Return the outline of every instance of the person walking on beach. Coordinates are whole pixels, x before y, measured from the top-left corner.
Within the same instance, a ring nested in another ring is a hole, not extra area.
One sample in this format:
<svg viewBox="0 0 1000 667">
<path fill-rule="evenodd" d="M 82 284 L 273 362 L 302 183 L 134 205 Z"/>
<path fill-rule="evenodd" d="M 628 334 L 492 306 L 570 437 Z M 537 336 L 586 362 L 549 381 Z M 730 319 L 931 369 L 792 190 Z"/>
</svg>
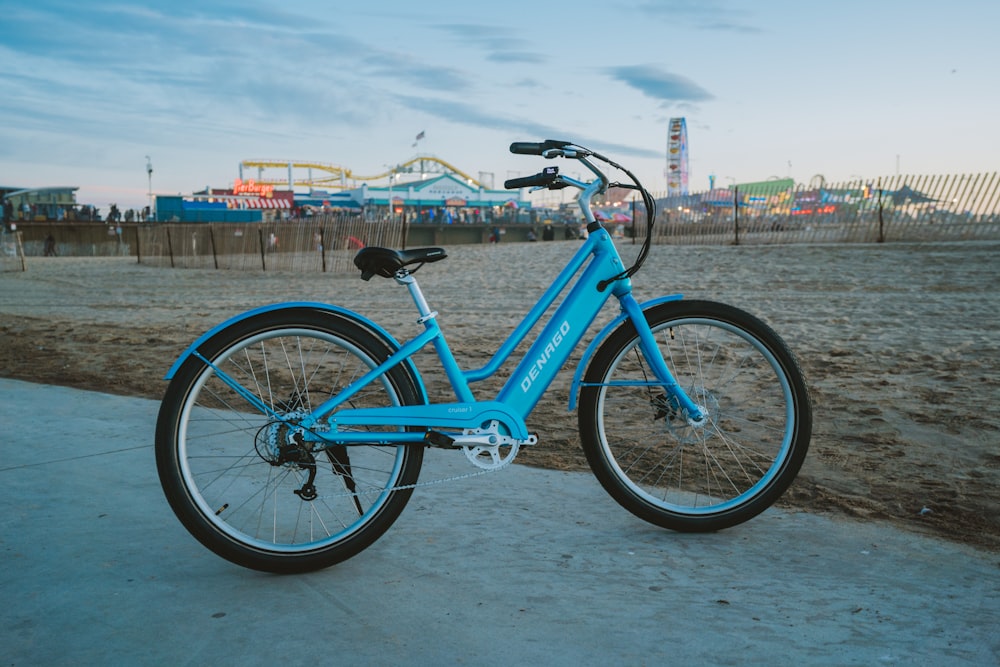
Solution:
<svg viewBox="0 0 1000 667">
<path fill-rule="evenodd" d="M 54 237 L 50 232 L 44 240 L 44 256 L 48 257 L 53 256 L 57 256 L 56 242 Z"/>
</svg>

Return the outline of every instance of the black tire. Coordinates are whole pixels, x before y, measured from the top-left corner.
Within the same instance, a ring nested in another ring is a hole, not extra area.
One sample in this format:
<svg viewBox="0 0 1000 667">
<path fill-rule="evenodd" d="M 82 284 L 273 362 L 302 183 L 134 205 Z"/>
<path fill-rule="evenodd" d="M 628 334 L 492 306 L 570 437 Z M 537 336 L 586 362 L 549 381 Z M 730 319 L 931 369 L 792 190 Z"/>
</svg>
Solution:
<svg viewBox="0 0 1000 667">
<path fill-rule="evenodd" d="M 598 348 L 586 372 L 580 394 L 579 427 L 583 449 L 592 470 L 613 498 L 636 516 L 661 527 L 688 532 L 717 531 L 747 521 L 773 504 L 793 481 L 805 458 L 812 433 L 811 405 L 801 371 L 787 347 L 773 330 L 751 314 L 729 306 L 705 301 L 675 301 L 653 306 L 644 312 L 669 368 L 688 396 L 708 413 L 704 425 L 690 425 L 684 414 L 667 403 L 664 390 L 647 382 L 655 378 L 641 353 L 635 327 L 627 320 Z"/>
<path fill-rule="evenodd" d="M 260 314 L 235 323 L 214 335 L 198 350 L 212 365 L 192 356 L 180 367 L 166 390 L 156 425 L 156 463 L 166 500 L 182 523 L 203 545 L 225 559 L 248 568 L 275 573 L 294 573 L 321 569 L 356 555 L 380 537 L 401 513 L 411 495 L 418 478 L 423 457 L 422 446 L 357 446 L 321 449 L 303 446 L 287 423 L 294 423 L 298 412 L 314 408 L 394 352 L 388 340 L 363 325 L 339 313 L 308 308 L 297 308 Z M 418 404 L 424 401 L 414 376 L 405 366 L 397 366 L 351 397 L 351 407 Z M 219 378 L 218 369 L 237 381 L 243 390 L 283 415 L 284 423 L 271 418 Z M 306 486 L 312 474 L 315 491 Z"/>
</svg>

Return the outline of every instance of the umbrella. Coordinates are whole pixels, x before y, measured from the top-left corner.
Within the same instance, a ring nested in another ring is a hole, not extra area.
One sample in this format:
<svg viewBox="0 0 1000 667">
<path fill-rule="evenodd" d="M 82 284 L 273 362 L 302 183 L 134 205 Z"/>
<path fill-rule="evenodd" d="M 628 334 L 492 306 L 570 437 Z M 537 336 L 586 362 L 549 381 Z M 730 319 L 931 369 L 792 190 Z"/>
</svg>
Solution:
<svg viewBox="0 0 1000 667">
<path fill-rule="evenodd" d="M 895 201 L 914 203 L 925 203 L 937 201 L 937 200 L 911 188 L 907 185 L 903 185 L 899 190 L 890 193 Z"/>
</svg>

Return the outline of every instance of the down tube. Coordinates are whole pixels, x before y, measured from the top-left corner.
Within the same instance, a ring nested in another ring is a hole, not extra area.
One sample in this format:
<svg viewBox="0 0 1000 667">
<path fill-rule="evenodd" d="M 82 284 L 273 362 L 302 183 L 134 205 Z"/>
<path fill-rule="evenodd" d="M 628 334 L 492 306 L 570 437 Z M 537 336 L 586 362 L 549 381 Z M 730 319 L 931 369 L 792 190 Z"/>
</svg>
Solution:
<svg viewBox="0 0 1000 667">
<path fill-rule="evenodd" d="M 608 256 L 597 256 L 589 265 L 552 317 L 512 374 L 498 396 L 497 400 L 508 405 L 516 413 L 526 418 L 566 362 L 575 347 L 612 294 L 610 286 L 602 292 L 597 289 L 598 282 L 616 272 Z"/>
</svg>

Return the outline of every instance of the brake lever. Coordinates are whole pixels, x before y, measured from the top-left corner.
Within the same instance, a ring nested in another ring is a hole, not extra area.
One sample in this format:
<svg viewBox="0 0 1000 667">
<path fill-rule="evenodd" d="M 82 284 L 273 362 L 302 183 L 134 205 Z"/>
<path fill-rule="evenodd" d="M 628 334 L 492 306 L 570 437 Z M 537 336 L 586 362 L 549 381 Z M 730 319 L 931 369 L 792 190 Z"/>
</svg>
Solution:
<svg viewBox="0 0 1000 667">
<path fill-rule="evenodd" d="M 535 192 L 543 190 L 559 190 L 570 186 L 570 184 L 562 180 L 561 176 L 546 185 L 534 186 L 529 192 Z"/>
<path fill-rule="evenodd" d="M 570 159 L 580 159 L 588 157 L 593 154 L 591 152 L 583 149 L 575 148 L 567 148 L 558 148 L 548 149 L 542 152 L 542 156 L 549 160 L 558 157 L 562 157 Z"/>
</svg>

